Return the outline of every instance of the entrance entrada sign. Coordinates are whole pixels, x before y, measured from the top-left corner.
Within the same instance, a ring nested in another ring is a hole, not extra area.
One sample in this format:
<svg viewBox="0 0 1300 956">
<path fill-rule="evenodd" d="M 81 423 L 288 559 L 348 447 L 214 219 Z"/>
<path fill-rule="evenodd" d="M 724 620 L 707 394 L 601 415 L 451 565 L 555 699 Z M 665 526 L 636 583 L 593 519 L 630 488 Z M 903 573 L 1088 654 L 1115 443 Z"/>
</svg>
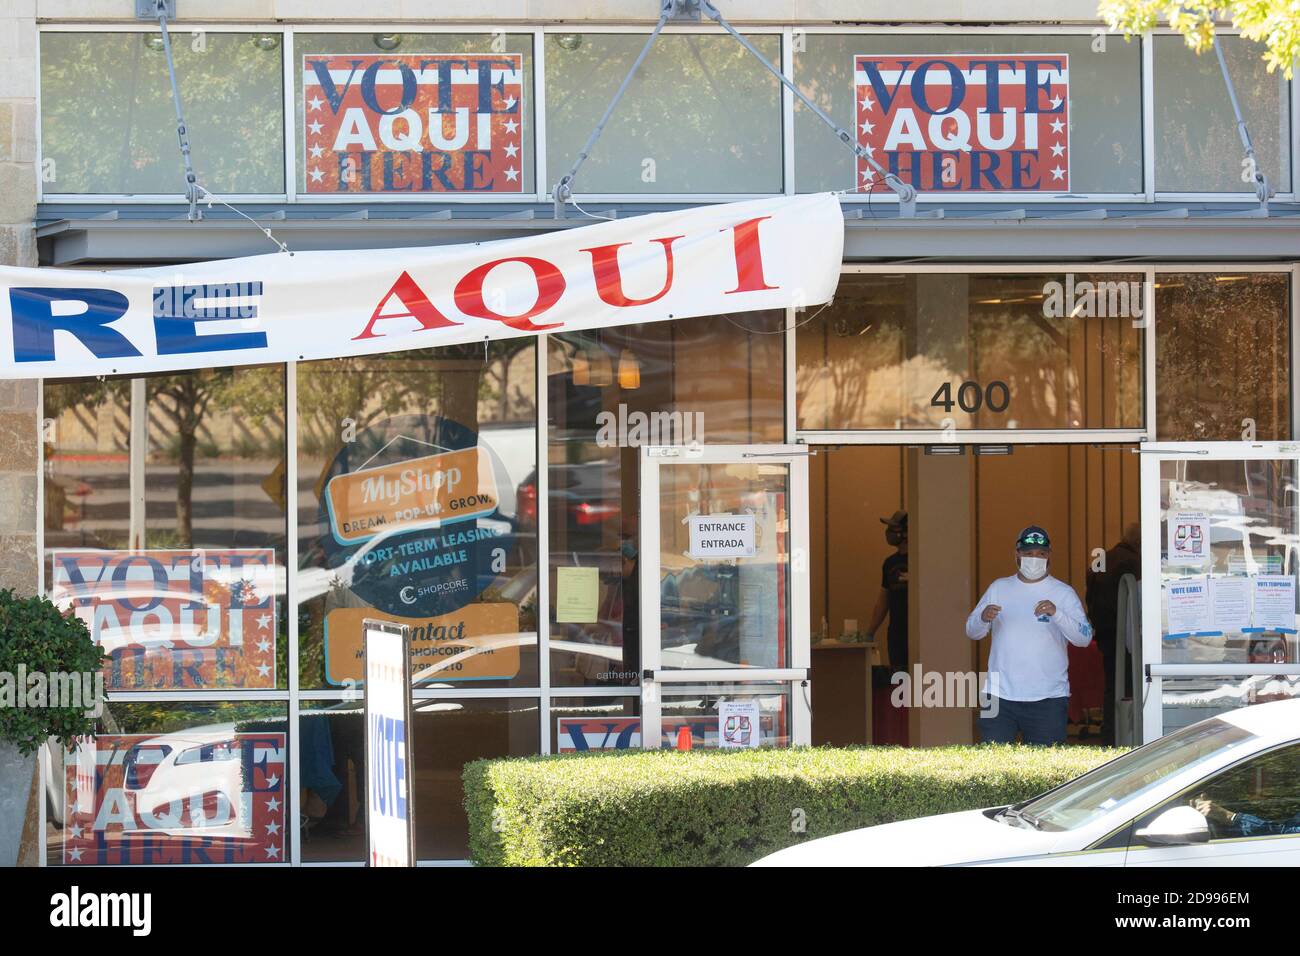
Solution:
<svg viewBox="0 0 1300 956">
<path fill-rule="evenodd" d="M 756 552 L 756 519 L 754 514 L 713 514 L 709 515 L 690 515 L 687 519 L 689 534 L 688 556 L 698 560 L 730 559 L 752 557 Z"/>
<path fill-rule="evenodd" d="M 830 300 L 838 283 L 843 241 L 843 219 L 836 195 L 826 193 L 725 204 L 644 215 L 517 239 L 441 247 L 285 253 L 169 267 L 105 272 L 0 267 L 0 378 L 70 377 L 129 374 L 374 354 L 516 337 L 546 331 L 572 331 L 709 315 L 816 305 Z"/>
</svg>

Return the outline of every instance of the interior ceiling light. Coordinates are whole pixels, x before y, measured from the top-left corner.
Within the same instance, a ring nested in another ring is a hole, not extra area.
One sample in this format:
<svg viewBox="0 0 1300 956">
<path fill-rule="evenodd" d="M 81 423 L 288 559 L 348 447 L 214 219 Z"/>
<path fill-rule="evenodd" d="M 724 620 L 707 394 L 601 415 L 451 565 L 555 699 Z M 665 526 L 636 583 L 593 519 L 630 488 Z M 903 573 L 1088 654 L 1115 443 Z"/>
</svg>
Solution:
<svg viewBox="0 0 1300 956">
<path fill-rule="evenodd" d="M 258 49 L 267 52 L 277 49 L 280 45 L 280 35 L 272 33 L 262 33 L 254 36 L 252 40 L 254 46 Z"/>
<path fill-rule="evenodd" d="M 590 370 L 589 375 L 589 382 L 591 386 L 602 387 L 609 386 L 613 380 L 613 370 L 608 356 L 602 347 L 597 345 L 589 349 L 587 355 Z"/>
<path fill-rule="evenodd" d="M 620 387 L 628 390 L 640 388 L 641 380 L 641 370 L 639 362 L 630 348 L 624 348 L 620 354 L 617 371 L 617 379 Z"/>
<path fill-rule="evenodd" d="M 583 44 L 583 37 L 579 34 L 560 34 L 556 36 L 556 42 L 561 48 L 571 52 L 577 50 Z"/>
<path fill-rule="evenodd" d="M 391 51 L 396 49 L 401 45 L 403 38 L 402 34 L 390 33 L 381 33 L 372 35 L 372 41 L 377 48 L 386 51 Z"/>
<path fill-rule="evenodd" d="M 145 33 L 142 38 L 144 46 L 149 50 L 155 52 L 162 52 L 165 47 L 164 41 L 161 34 L 151 34 Z"/>
<path fill-rule="evenodd" d="M 584 350 L 580 350 L 573 356 L 571 373 L 572 383 L 576 386 L 586 386 L 590 384 L 590 367 Z"/>
</svg>

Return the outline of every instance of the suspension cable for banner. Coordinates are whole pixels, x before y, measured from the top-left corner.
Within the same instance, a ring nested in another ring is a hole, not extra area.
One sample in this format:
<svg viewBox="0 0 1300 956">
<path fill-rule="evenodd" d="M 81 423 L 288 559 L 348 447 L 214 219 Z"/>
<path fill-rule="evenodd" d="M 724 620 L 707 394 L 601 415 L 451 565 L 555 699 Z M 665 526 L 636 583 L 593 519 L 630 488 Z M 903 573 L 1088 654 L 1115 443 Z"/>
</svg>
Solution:
<svg viewBox="0 0 1300 956">
<path fill-rule="evenodd" d="M 714 20 L 805 106 L 833 131 L 838 139 L 878 173 L 889 188 L 898 196 L 900 217 L 915 217 L 917 192 L 915 188 L 887 170 L 850 133 L 800 90 L 751 43 L 735 29 L 710 0 L 661 0 L 660 16 L 646 42 L 567 173 L 556 184 L 553 190 L 555 219 L 563 219 L 565 204 L 573 200 L 572 185 L 582 165 L 586 161 L 627 89 L 670 17 L 680 17 L 697 10 Z"/>
<path fill-rule="evenodd" d="M 158 19 L 168 71 L 173 102 L 176 114 L 178 142 L 183 162 L 186 185 L 185 193 L 189 206 L 188 219 L 195 222 L 203 217 L 198 208 L 200 193 L 192 162 L 187 126 L 183 113 L 182 101 L 180 96 L 168 26 L 167 6 L 164 0 L 157 0 L 155 11 Z"/>
<path fill-rule="evenodd" d="M 219 197 L 198 182 L 192 161 L 191 148 L 176 73 L 168 25 L 168 12 L 166 0 L 156 0 L 155 12 L 159 24 L 168 71 L 172 97 L 176 115 L 178 141 L 183 163 L 186 186 L 185 196 L 189 206 L 187 219 L 192 222 L 203 220 L 203 212 L 198 208 L 200 202 L 206 200 L 209 209 L 214 202 L 226 207 L 255 226 L 283 252 L 293 255 L 287 245 L 275 236 L 270 229 Z"/>
<path fill-rule="evenodd" d="M 867 148 L 856 142 L 854 136 L 836 122 L 777 68 L 751 43 L 732 26 L 710 0 L 699 0 L 702 11 L 716 22 L 751 54 L 786 88 L 831 129 L 842 143 L 854 152 L 857 158 L 866 162 L 881 176 L 888 187 L 898 196 L 900 217 L 915 217 L 917 192 L 914 186 L 901 180 L 898 176 L 886 170 L 870 153 Z"/>
<path fill-rule="evenodd" d="M 1239 103 L 1222 48 L 1221 38 L 1216 38 L 1213 45 L 1221 74 L 1225 83 L 1231 106 L 1233 110 L 1239 135 L 1245 150 L 1245 157 L 1249 165 L 1253 180 L 1256 197 L 1263 209 L 1267 211 L 1268 201 L 1273 196 L 1273 192 L 1264 173 L 1259 169 L 1252 141 L 1245 118 Z"/>
</svg>

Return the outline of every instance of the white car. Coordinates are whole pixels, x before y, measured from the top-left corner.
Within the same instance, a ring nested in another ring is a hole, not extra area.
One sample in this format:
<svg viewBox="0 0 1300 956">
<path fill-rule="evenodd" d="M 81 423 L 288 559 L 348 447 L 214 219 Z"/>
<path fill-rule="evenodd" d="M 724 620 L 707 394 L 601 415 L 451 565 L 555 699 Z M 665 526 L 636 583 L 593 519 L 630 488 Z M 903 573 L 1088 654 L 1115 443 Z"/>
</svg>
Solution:
<svg viewBox="0 0 1300 956">
<path fill-rule="evenodd" d="M 1115 759 L 1040 796 L 1014 805 L 926 817 L 828 836 L 781 850 L 756 862 L 755 866 L 963 865 L 1066 866 L 1300 866 L 1300 699 L 1254 705 L 1198 722 Z"/>
</svg>

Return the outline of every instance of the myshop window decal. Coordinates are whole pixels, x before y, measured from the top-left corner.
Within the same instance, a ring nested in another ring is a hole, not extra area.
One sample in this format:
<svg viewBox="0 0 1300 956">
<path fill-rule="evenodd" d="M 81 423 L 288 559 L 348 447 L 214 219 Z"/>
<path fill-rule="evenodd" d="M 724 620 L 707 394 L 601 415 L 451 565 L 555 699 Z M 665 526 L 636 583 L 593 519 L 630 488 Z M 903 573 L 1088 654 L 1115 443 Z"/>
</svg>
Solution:
<svg viewBox="0 0 1300 956">
<path fill-rule="evenodd" d="M 308 55 L 303 59 L 303 140 L 306 192 L 327 194 L 381 192 L 523 192 L 523 54 Z"/>
<path fill-rule="evenodd" d="M 923 192 L 1069 192 L 1070 186 L 1068 55 L 856 55 L 854 72 L 858 141 L 889 171 Z M 858 160 L 858 185 L 864 189 L 880 185 L 879 177 L 864 160 Z"/>
<path fill-rule="evenodd" d="M 513 679 L 520 668 L 519 611 L 511 601 L 477 601 L 506 568 L 517 546 L 512 522 L 499 513 L 501 489 L 511 487 L 506 467 L 473 429 L 433 413 L 391 416 L 364 428 L 340 447 L 320 477 L 322 535 L 313 545 L 328 569 L 333 607 L 325 615 L 325 677 L 330 685 L 347 686 L 361 679 L 363 625 L 367 619 L 405 625 L 409 628 L 410 674 L 415 683 Z"/>
</svg>

